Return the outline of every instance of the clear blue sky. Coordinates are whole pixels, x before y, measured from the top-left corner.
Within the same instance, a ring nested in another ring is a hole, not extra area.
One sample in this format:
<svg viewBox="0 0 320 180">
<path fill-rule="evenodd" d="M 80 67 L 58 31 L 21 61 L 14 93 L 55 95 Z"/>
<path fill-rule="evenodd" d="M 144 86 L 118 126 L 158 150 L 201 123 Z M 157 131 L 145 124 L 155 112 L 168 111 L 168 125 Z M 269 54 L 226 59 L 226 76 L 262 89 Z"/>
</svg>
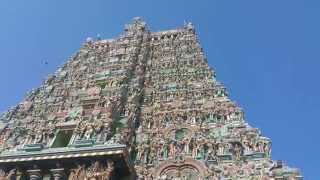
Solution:
<svg viewBox="0 0 320 180">
<path fill-rule="evenodd" d="M 320 1 L 314 0 L 198 0 L 191 1 L 185 0 L 129 0 L 125 1 L 113 0 L 0 0 L 0 110 L 1 112 L 21 101 L 27 91 L 40 85 L 47 74 L 51 73 L 80 47 L 88 36 L 95 36 L 99 33 L 104 38 L 112 38 L 122 33 L 124 24 L 131 21 L 134 16 L 142 16 L 153 30 L 162 30 L 182 26 L 184 21 L 192 21 L 195 25 L 203 47 L 209 60 L 210 65 L 216 70 L 218 77 L 227 87 L 233 99 L 244 108 L 248 122 L 253 126 L 260 128 L 263 134 L 273 140 L 273 158 L 285 160 L 290 166 L 301 168 L 306 180 L 316 180 L 320 178 L 319 172 L 320 152 L 319 128 L 320 124 L 320 86 L 319 82 L 320 54 Z M 45 65 L 46 60 L 49 64 Z"/>
</svg>

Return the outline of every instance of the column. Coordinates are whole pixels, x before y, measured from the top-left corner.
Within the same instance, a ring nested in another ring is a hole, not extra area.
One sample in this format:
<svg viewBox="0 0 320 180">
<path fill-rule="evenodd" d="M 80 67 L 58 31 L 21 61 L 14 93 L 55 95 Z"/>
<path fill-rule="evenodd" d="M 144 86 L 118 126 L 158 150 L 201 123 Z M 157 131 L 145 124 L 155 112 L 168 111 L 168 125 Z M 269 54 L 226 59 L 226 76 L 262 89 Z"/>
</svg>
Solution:
<svg viewBox="0 0 320 180">
<path fill-rule="evenodd" d="M 53 179 L 54 180 L 65 180 L 66 178 L 65 172 L 63 168 L 60 168 L 56 169 L 51 169 L 50 171 L 52 175 Z"/>
<path fill-rule="evenodd" d="M 23 179 L 23 173 L 21 171 L 17 171 L 16 176 L 16 180 L 20 180 Z"/>
<path fill-rule="evenodd" d="M 28 176 L 29 174 L 29 179 L 32 180 L 41 180 L 42 178 L 41 170 L 39 169 L 35 169 L 31 170 L 27 170 Z"/>
</svg>

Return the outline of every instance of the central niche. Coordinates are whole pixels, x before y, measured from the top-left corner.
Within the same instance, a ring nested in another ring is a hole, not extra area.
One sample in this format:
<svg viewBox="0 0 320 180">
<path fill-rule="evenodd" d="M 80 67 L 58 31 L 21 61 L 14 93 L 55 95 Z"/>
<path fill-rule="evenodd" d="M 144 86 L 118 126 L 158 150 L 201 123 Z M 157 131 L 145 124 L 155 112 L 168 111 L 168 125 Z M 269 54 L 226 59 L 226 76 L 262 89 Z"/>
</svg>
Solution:
<svg viewBox="0 0 320 180">
<path fill-rule="evenodd" d="M 189 138 L 187 137 L 191 136 L 192 133 L 189 129 L 185 128 L 180 128 L 182 129 L 173 130 L 171 133 L 172 140 L 173 139 L 177 141 L 181 141 L 185 138 Z"/>
<path fill-rule="evenodd" d="M 170 167 L 165 170 L 161 173 L 160 178 L 162 180 L 200 180 L 201 178 L 199 171 L 195 168 L 191 166 L 187 165 L 183 166 L 177 167 Z"/>
<path fill-rule="evenodd" d="M 185 128 L 181 128 L 183 129 L 176 130 L 175 133 L 175 139 L 179 141 L 183 140 L 182 139 L 190 134 L 190 130 Z"/>
</svg>

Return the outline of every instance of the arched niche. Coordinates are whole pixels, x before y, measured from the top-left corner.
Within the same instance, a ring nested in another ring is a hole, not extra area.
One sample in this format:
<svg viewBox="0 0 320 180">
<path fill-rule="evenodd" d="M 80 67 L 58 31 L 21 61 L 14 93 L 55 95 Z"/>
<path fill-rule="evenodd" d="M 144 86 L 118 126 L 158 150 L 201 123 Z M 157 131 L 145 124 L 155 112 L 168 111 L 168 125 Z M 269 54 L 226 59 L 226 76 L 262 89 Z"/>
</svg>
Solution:
<svg viewBox="0 0 320 180">
<path fill-rule="evenodd" d="M 181 139 L 186 138 L 188 139 L 194 136 L 194 134 L 198 131 L 198 127 L 195 126 L 193 127 L 181 125 L 182 126 L 177 126 L 171 127 L 162 132 L 166 137 L 166 138 L 178 140 L 183 140 Z"/>
<path fill-rule="evenodd" d="M 166 161 L 161 164 L 157 167 L 155 169 L 154 173 L 154 177 L 155 177 L 162 180 L 163 178 L 164 180 L 171 179 L 176 179 L 195 180 L 203 180 L 206 175 L 207 171 L 207 167 L 201 162 L 195 160 L 191 158 L 188 158 L 180 162 L 174 161 L 172 160 Z"/>
</svg>

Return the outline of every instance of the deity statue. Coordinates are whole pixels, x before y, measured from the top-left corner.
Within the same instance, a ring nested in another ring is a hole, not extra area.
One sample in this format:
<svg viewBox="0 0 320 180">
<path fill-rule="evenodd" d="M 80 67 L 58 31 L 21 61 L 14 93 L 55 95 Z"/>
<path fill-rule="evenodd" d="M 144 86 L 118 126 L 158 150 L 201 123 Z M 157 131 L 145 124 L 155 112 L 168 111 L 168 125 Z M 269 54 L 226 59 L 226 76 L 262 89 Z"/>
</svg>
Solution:
<svg viewBox="0 0 320 180">
<path fill-rule="evenodd" d="M 150 147 L 150 152 L 148 158 L 148 164 L 153 164 L 156 158 L 157 158 L 156 154 L 157 156 L 156 151 L 156 150 L 153 146 L 151 149 Z"/>
<path fill-rule="evenodd" d="M 163 145 L 162 152 L 162 156 L 165 160 L 166 159 L 168 158 L 169 150 L 169 145 L 167 141 L 165 141 Z"/>
<path fill-rule="evenodd" d="M 33 143 L 34 137 L 35 139 L 35 134 L 33 129 L 31 129 L 27 131 L 26 138 L 24 139 L 24 143 L 23 144 L 25 145 Z"/>
<path fill-rule="evenodd" d="M 137 147 L 137 151 L 136 160 L 141 161 L 142 161 L 144 151 L 143 144 L 138 144 Z"/>
<path fill-rule="evenodd" d="M 101 165 L 99 161 L 96 161 L 92 163 L 90 167 L 87 168 L 86 179 L 89 180 L 100 180 L 102 175 L 101 169 Z"/>
<path fill-rule="evenodd" d="M 43 136 L 43 132 L 44 134 L 43 130 L 39 128 L 40 129 L 36 129 L 35 134 L 34 142 L 32 143 L 36 144 L 43 143 L 43 138 L 44 140 Z"/>
<path fill-rule="evenodd" d="M 233 150 L 234 148 L 234 152 L 236 159 L 236 160 L 240 160 L 241 158 L 242 152 L 242 148 L 239 144 L 235 144 Z"/>
<path fill-rule="evenodd" d="M 177 150 L 176 147 L 176 141 L 172 140 L 171 141 L 169 145 L 169 157 L 173 158 L 174 159 L 175 159 L 176 153 L 177 151 L 175 150 Z"/>
</svg>

